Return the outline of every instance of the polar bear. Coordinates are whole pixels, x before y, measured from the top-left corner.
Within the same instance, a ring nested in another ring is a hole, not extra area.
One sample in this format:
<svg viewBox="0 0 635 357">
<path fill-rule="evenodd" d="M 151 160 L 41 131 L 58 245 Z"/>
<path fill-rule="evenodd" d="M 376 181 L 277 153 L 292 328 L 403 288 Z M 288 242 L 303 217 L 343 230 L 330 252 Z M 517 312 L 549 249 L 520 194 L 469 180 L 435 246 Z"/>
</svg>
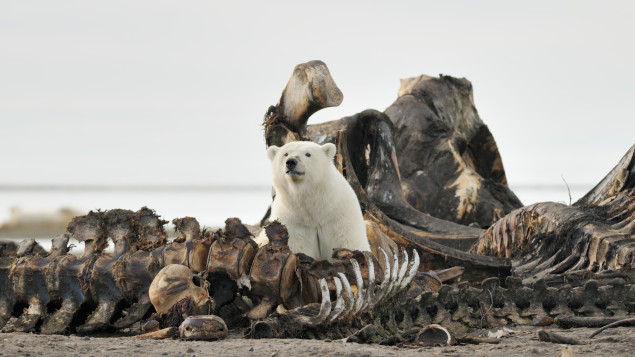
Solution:
<svg viewBox="0 0 635 357">
<path fill-rule="evenodd" d="M 353 190 L 346 180 L 335 167 L 333 160 L 336 150 L 335 144 L 329 143 L 322 145 L 306 141 L 288 143 L 281 147 L 271 146 L 266 150 L 272 166 L 273 185 L 276 194 L 272 204 L 270 220 L 278 220 L 287 227 L 289 234 L 288 247 L 295 253 L 303 253 L 314 258 L 329 259 L 336 248 L 346 248 L 351 250 L 370 251 L 370 246 L 367 238 L 365 225 L 359 203 Z M 267 237 L 263 233 L 256 239 L 260 245 L 267 242 Z"/>
</svg>

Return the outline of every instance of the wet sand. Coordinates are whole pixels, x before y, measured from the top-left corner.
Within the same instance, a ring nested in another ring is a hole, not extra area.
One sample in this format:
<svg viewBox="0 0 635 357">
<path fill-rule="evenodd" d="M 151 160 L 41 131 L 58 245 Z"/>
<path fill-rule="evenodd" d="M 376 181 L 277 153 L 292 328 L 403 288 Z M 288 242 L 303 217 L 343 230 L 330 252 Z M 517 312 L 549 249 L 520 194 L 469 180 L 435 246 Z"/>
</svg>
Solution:
<svg viewBox="0 0 635 357">
<path fill-rule="evenodd" d="M 104 337 L 44 335 L 21 333 L 0 333 L 0 356 L 136 356 L 140 355 L 155 356 L 339 356 L 515 356 L 557 356 L 565 348 L 569 348 L 574 356 L 635 356 L 635 327 L 623 327 L 606 330 L 593 339 L 587 337 L 597 329 L 582 328 L 566 330 L 555 328 L 542 328 L 522 326 L 514 329 L 515 333 L 501 338 L 500 344 L 489 344 L 437 347 L 400 348 L 388 346 L 347 343 L 342 340 L 329 341 L 288 339 L 269 339 L 257 340 L 239 339 L 239 332 L 234 332 L 230 338 L 220 341 L 186 341 L 177 339 L 159 340 L 145 340 L 128 337 L 102 336 Z M 587 344 L 581 345 L 564 345 L 539 341 L 537 332 L 542 329 L 578 339 Z M 488 331 L 478 331 L 482 336 Z"/>
</svg>

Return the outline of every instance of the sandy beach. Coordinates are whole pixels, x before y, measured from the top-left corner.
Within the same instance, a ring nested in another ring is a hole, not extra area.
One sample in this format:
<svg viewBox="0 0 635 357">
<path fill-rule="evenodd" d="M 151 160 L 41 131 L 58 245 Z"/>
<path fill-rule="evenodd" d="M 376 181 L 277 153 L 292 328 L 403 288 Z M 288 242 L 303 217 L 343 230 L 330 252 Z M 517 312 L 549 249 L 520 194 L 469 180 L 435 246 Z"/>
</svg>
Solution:
<svg viewBox="0 0 635 357">
<path fill-rule="evenodd" d="M 502 337 L 499 344 L 488 344 L 436 347 L 401 347 L 347 343 L 343 340 L 264 339 L 260 340 L 240 339 L 240 331 L 233 331 L 227 339 L 219 341 L 188 341 L 176 339 L 160 340 L 139 339 L 127 336 L 78 336 L 42 335 L 23 333 L 0 333 L 0 356 L 115 356 L 130 355 L 167 356 L 370 356 L 465 356 L 556 356 L 567 347 L 576 356 L 632 356 L 635 351 L 635 329 L 631 327 L 623 327 L 606 330 L 593 339 L 587 337 L 597 329 L 582 328 L 566 330 L 555 328 L 542 328 L 526 326 L 518 326 L 513 334 Z M 537 332 L 542 329 L 577 339 L 586 344 L 580 345 L 565 345 L 540 341 Z M 484 337 L 487 330 L 473 332 Z"/>
</svg>

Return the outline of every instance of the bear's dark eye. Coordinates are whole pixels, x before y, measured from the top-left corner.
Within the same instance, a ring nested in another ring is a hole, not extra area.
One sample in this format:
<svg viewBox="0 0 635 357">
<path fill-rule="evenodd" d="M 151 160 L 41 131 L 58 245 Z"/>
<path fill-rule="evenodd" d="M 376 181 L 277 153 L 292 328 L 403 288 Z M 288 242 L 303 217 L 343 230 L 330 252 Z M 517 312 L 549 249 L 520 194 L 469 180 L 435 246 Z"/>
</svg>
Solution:
<svg viewBox="0 0 635 357">
<path fill-rule="evenodd" d="M 288 153 L 285 153 L 284 156 L 287 157 L 288 155 Z"/>
<path fill-rule="evenodd" d="M 306 154 L 305 152 L 305 156 L 307 157 L 311 157 L 311 154 L 307 152 Z"/>
</svg>

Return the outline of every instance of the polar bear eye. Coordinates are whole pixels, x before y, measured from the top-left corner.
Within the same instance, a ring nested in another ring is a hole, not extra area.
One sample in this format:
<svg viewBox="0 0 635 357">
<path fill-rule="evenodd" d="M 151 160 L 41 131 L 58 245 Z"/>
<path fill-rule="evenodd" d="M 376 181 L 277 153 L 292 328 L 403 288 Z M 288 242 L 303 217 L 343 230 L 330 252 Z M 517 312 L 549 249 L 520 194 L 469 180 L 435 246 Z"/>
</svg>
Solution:
<svg viewBox="0 0 635 357">
<path fill-rule="evenodd" d="M 306 154 L 305 152 L 305 156 L 307 157 L 311 157 L 311 154 L 307 152 Z"/>
<path fill-rule="evenodd" d="M 285 153 L 284 156 L 287 157 L 288 155 L 288 153 Z"/>
</svg>

